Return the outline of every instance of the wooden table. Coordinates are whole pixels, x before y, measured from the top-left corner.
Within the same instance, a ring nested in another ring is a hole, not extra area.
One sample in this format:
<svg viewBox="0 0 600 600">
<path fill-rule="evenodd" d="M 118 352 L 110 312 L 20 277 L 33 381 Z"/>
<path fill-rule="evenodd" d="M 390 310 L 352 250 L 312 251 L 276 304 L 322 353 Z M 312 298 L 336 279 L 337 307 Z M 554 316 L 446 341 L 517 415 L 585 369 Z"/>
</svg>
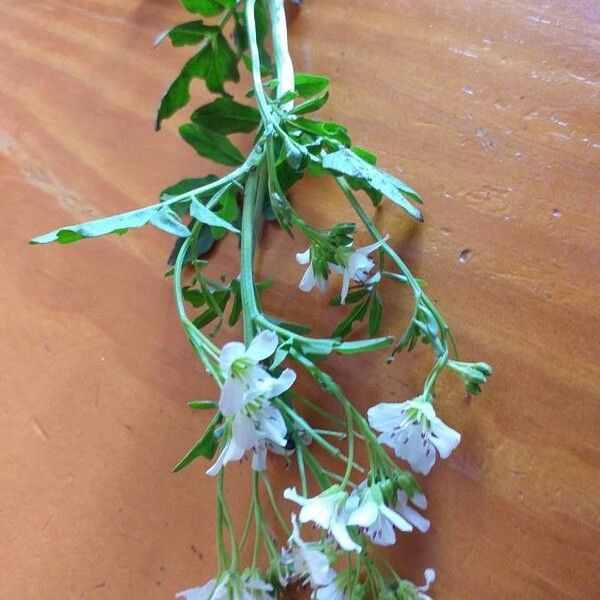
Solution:
<svg viewBox="0 0 600 600">
<path fill-rule="evenodd" d="M 380 152 L 381 163 L 419 189 L 425 199 L 426 224 L 415 227 L 387 206 L 378 218 L 454 327 L 464 357 L 492 362 L 497 371 L 481 398 L 465 399 L 459 384 L 448 376 L 440 389 L 440 413 L 463 434 L 463 442 L 453 456 L 422 481 L 430 500 L 431 533 L 406 537 L 393 555 L 403 574 L 416 578 L 430 564 L 438 570 L 435 599 L 597 598 L 600 582 L 599 321 L 600 213 L 600 6 L 591 0 L 470 0 L 428 1 L 307 0 L 291 21 L 291 46 L 297 69 L 331 75 L 333 96 L 325 115 L 347 123 L 355 141 Z M 168 470 L 199 434 L 207 416 L 188 411 L 185 401 L 216 394 L 179 330 L 164 268 L 171 241 L 165 234 L 146 230 L 69 247 L 30 247 L 27 239 L 55 227 L 152 203 L 161 189 L 182 177 L 205 174 L 208 166 L 177 138 L 175 118 L 157 135 L 151 123 L 158 96 L 189 52 L 150 46 L 158 30 L 187 18 L 174 0 L 48 0 L 33 2 L 0 0 L 1 313 L 0 448 L 0 598 L 170 599 L 175 591 L 205 581 L 214 573 L 214 492 L 199 463 L 176 477 Z M 331 363 L 354 400 L 364 409 L 380 399 L 405 399 L 416 392 L 428 358 L 424 351 L 386 366 L 384 353 Z M 295 289 L 300 272 L 291 255 L 302 245 L 269 228 L 260 270 L 279 278 L 266 306 L 327 330 L 331 318 L 314 307 L 326 304 Z M 322 223 L 351 215 L 332 185 L 303 184 L 292 196 L 306 217 Z M 388 303 L 384 326 L 395 333 L 406 322 L 411 298 L 398 292 Z M 246 505 L 247 469 L 241 466 L 234 490 L 240 510 Z M 236 258 L 235 243 L 228 243 L 216 261 L 230 275 Z M 197 102 L 207 95 L 196 85 Z"/>
</svg>

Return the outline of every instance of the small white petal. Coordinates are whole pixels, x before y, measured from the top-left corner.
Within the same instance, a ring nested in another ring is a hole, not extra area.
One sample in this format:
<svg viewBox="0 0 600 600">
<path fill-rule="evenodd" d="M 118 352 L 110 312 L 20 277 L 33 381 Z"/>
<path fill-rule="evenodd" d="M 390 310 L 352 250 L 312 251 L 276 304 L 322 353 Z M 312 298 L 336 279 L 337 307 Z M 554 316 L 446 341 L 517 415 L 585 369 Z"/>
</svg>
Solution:
<svg viewBox="0 0 600 600">
<path fill-rule="evenodd" d="M 318 281 L 314 273 L 313 265 L 309 265 L 305 271 L 298 285 L 299 289 L 304 292 L 310 292 L 317 284 L 318 286 Z"/>
<path fill-rule="evenodd" d="M 413 530 L 413 528 L 411 524 L 399 514 L 385 505 L 381 505 L 380 509 L 382 516 L 389 520 L 393 525 L 401 531 L 405 532 L 409 532 Z"/>
<path fill-rule="evenodd" d="M 461 434 L 448 426 L 440 419 L 436 417 L 431 423 L 431 430 L 433 434 L 431 437 L 431 441 L 437 449 L 441 458 L 446 459 L 450 454 L 458 445 L 461 439 Z"/>
<path fill-rule="evenodd" d="M 352 540 L 346 527 L 346 524 L 340 519 L 335 517 L 331 520 L 330 531 L 342 549 L 349 551 L 355 551 L 361 553 L 362 547 Z"/>
<path fill-rule="evenodd" d="M 295 487 L 291 488 L 286 488 L 283 493 L 284 498 L 291 501 L 296 503 L 302 506 L 306 505 L 309 500 L 305 497 L 298 494 L 296 488 Z"/>
<path fill-rule="evenodd" d="M 428 503 L 425 495 L 421 493 L 414 493 L 410 500 L 412 504 L 419 508 L 423 510 L 427 509 Z"/>
<path fill-rule="evenodd" d="M 367 414 L 369 423 L 372 428 L 378 431 L 383 432 L 392 430 L 402 422 L 405 410 L 404 403 L 380 403 L 368 409 Z"/>
<path fill-rule="evenodd" d="M 258 443 L 258 436 L 254 424 L 250 418 L 244 414 L 238 413 L 234 419 L 232 429 L 232 438 L 235 444 L 242 452 L 242 453 L 248 450 Z"/>
<path fill-rule="evenodd" d="M 244 356 L 245 350 L 244 344 L 240 342 L 234 341 L 235 342 L 230 342 L 224 345 L 220 352 L 219 365 L 221 369 L 226 375 L 229 373 L 232 363 L 236 360 Z"/>
<path fill-rule="evenodd" d="M 266 394 L 266 398 L 273 398 L 280 395 L 291 387 L 295 381 L 297 376 L 295 372 L 291 368 L 286 368 L 277 379 L 272 379 L 270 388 Z"/>
<path fill-rule="evenodd" d="M 277 336 L 273 331 L 265 330 L 258 334 L 251 342 L 248 348 L 245 352 L 246 357 L 256 362 L 262 361 L 272 355 L 275 351 L 279 341 Z"/>
<path fill-rule="evenodd" d="M 361 248 L 357 249 L 357 252 L 366 255 L 378 249 L 385 243 L 386 243 L 390 236 L 387 233 L 382 239 L 374 243 Z"/>
<path fill-rule="evenodd" d="M 245 402 L 244 395 L 244 384 L 238 379 L 230 376 L 225 382 L 221 390 L 220 399 L 218 404 L 220 412 L 225 416 L 233 416 L 243 408 Z"/>
<path fill-rule="evenodd" d="M 193 588 L 176 593 L 176 598 L 181 598 L 185 600 L 219 600 L 225 597 L 224 594 L 226 591 L 223 583 L 217 585 L 216 579 L 213 579 L 203 586 Z"/>
<path fill-rule="evenodd" d="M 370 526 L 378 517 L 378 506 L 371 497 L 369 497 L 362 502 L 357 509 L 350 514 L 347 521 L 349 525 L 364 527 Z"/>
<path fill-rule="evenodd" d="M 396 535 L 392 523 L 382 515 L 379 515 L 377 519 L 366 531 L 366 533 L 376 545 L 383 546 L 390 546 L 395 544 L 396 540 Z"/>
<path fill-rule="evenodd" d="M 259 424 L 259 429 L 264 436 L 274 443 L 280 446 L 286 446 L 286 440 L 287 428 L 284 420 L 279 410 L 274 405 L 266 405 L 258 412 Z"/>
<path fill-rule="evenodd" d="M 336 494 L 325 496 L 318 496 L 309 500 L 300 510 L 299 517 L 300 522 L 304 523 L 311 521 L 315 523 L 324 529 L 329 529 L 334 510 L 339 498 Z"/>
<path fill-rule="evenodd" d="M 300 265 L 304 265 L 309 264 L 310 260 L 310 248 L 305 251 L 301 253 L 297 253 L 296 256 L 296 260 Z"/>
</svg>

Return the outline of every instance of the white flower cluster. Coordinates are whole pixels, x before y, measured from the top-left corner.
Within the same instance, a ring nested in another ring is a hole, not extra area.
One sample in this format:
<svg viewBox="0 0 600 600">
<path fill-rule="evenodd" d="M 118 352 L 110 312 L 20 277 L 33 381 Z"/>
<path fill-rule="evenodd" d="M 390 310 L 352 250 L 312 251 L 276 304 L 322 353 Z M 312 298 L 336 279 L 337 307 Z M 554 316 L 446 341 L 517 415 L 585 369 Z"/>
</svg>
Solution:
<svg viewBox="0 0 600 600">
<path fill-rule="evenodd" d="M 247 348 L 240 342 L 231 342 L 224 345 L 221 351 L 219 365 L 225 379 L 218 406 L 221 413 L 227 420 L 230 427 L 230 436 L 215 463 L 208 469 L 207 474 L 216 475 L 227 462 L 241 460 L 247 451 L 252 450 L 253 456 L 252 466 L 254 470 L 264 470 L 266 466 L 266 456 L 268 448 L 281 451 L 285 446 L 287 429 L 280 411 L 271 403 L 271 399 L 275 398 L 290 388 L 296 379 L 296 373 L 291 369 L 285 369 L 278 378 L 272 377 L 259 363 L 268 358 L 275 352 L 278 344 L 277 335 L 270 331 L 263 331 L 254 338 Z"/>
<path fill-rule="evenodd" d="M 280 581 L 283 586 L 295 581 L 311 587 L 313 600 L 349 600 L 346 588 L 348 582 L 333 569 L 332 564 L 340 551 L 361 553 L 365 537 L 378 546 L 390 546 L 396 542 L 396 532 L 427 531 L 431 523 L 417 509 L 426 510 L 427 502 L 424 494 L 412 491 L 409 495 L 402 487 L 387 480 L 368 479 L 349 490 L 339 485 L 334 485 L 314 497 L 301 496 L 294 487 L 285 489 L 284 497 L 300 506 L 299 516 L 292 515 L 292 533 L 280 557 Z M 284 369 L 276 378 L 261 364 L 276 352 L 279 341 L 275 333 L 263 330 L 246 346 L 238 341 L 225 344 L 220 353 L 219 366 L 223 381 L 218 407 L 224 418 L 223 430 L 224 442 L 220 455 L 206 473 L 216 475 L 228 462 L 241 460 L 250 450 L 253 470 L 265 470 L 267 449 L 282 453 L 286 446 L 287 427 L 283 417 L 273 400 L 289 389 L 297 377 L 292 369 Z M 415 472 L 428 474 L 437 457 L 447 458 L 460 441 L 460 434 L 443 423 L 437 416 L 431 403 L 421 396 L 401 403 L 379 403 L 368 410 L 368 424 L 379 433 L 378 442 L 392 447 L 397 457 L 406 460 Z M 274 588 L 255 573 L 239 576 L 226 573 L 200 587 L 181 592 L 176 596 L 187 600 L 268 600 L 274 598 Z M 346 278 L 365 279 L 373 265 L 366 255 L 381 245 L 382 241 L 351 254 L 344 277 L 342 299 L 348 290 Z M 312 523 L 326 534 L 317 543 L 302 540 L 298 523 Z M 430 600 L 426 593 L 435 577 L 433 569 L 426 569 L 424 586 L 413 586 L 418 598 Z M 310 279 L 310 266 L 302 281 Z"/>
</svg>

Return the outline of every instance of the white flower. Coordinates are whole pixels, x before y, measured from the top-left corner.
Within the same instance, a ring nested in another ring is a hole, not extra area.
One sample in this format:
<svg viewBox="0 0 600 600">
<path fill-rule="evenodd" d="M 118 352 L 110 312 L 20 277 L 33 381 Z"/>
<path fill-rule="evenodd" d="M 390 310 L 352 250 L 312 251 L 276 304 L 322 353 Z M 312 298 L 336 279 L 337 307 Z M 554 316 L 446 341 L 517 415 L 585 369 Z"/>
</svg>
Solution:
<svg viewBox="0 0 600 600">
<path fill-rule="evenodd" d="M 310 260 L 310 248 L 303 252 L 296 254 L 296 259 L 299 265 L 308 265 L 308 266 L 299 284 L 299 290 L 306 292 L 310 292 L 316 285 L 320 290 L 321 292 L 325 292 L 328 288 L 328 280 L 322 277 L 315 275 L 313 266 Z"/>
<path fill-rule="evenodd" d="M 176 594 L 176 598 L 181 598 L 185 600 L 224 600 L 227 596 L 228 592 L 226 586 L 226 581 L 222 581 L 218 583 L 216 579 L 212 579 L 203 586 L 187 589 Z"/>
<path fill-rule="evenodd" d="M 417 593 L 417 597 L 421 600 L 433 600 L 430 596 L 422 592 L 428 591 L 431 585 L 435 580 L 436 576 L 435 569 L 429 568 L 424 571 L 425 584 L 422 586 L 415 586 Z"/>
<path fill-rule="evenodd" d="M 304 523 L 312 521 L 323 529 L 329 531 L 343 550 L 361 552 L 361 546 L 352 540 L 347 529 L 345 504 L 347 499 L 347 493 L 341 490 L 338 485 L 334 485 L 320 494 L 312 498 L 306 498 L 297 494 L 296 488 L 287 488 L 284 492 L 284 497 L 302 506 L 299 515 L 300 522 Z"/>
<path fill-rule="evenodd" d="M 231 342 L 224 345 L 220 354 L 219 365 L 225 379 L 221 392 L 219 403 L 219 409 L 224 416 L 232 416 L 239 412 L 247 403 L 260 396 L 272 398 L 280 394 L 291 386 L 295 378 L 295 373 L 290 369 L 285 369 L 279 378 L 273 378 L 259 363 L 273 354 L 278 346 L 278 337 L 273 331 L 262 331 L 252 340 L 247 349 L 242 342 Z"/>
<path fill-rule="evenodd" d="M 273 592 L 273 587 L 260 579 L 245 575 L 241 579 L 237 576 L 230 577 L 228 574 L 219 581 L 213 579 L 203 586 L 185 590 L 176 594 L 176 598 L 181 598 L 185 600 L 273 600 L 273 595 L 269 592 Z"/>
<path fill-rule="evenodd" d="M 292 514 L 292 522 L 293 530 L 288 542 L 288 548 L 285 552 L 284 558 L 291 562 L 293 573 L 293 577 L 301 579 L 303 584 L 310 583 L 310 586 L 314 589 L 329 585 L 336 577 L 335 571 L 331 568 L 329 560 L 325 553 L 318 549 L 316 544 L 307 543 L 301 538 L 298 527 L 296 514 Z"/>
<path fill-rule="evenodd" d="M 246 579 L 240 600 L 273 600 L 274 596 L 270 593 L 273 591 L 273 586 L 256 577 L 251 579 Z"/>
<path fill-rule="evenodd" d="M 459 433 L 446 425 L 436 415 L 432 404 L 421 398 L 417 398 L 400 403 L 381 403 L 368 410 L 368 419 L 372 428 L 382 433 L 377 437 L 380 442 L 393 448 L 396 456 L 409 462 L 413 470 L 420 473 L 428 474 L 436 460 L 436 452 L 443 458 L 447 458 L 460 442 L 461 437 Z"/>
<path fill-rule="evenodd" d="M 348 600 L 348 596 L 345 591 L 345 590 L 341 588 L 337 580 L 333 580 L 330 584 L 315 591 L 312 597 L 316 600 Z"/>
<path fill-rule="evenodd" d="M 226 463 L 241 460 L 248 450 L 253 450 L 253 459 L 252 466 L 254 470 L 259 471 L 266 469 L 266 455 L 269 442 L 279 447 L 285 446 L 287 429 L 280 411 L 266 400 L 262 400 L 257 407 L 247 407 L 242 411 L 238 412 L 233 418 L 230 437 L 214 464 L 207 470 L 207 474 L 213 476 L 217 474 Z"/>
<path fill-rule="evenodd" d="M 347 521 L 348 525 L 358 526 L 364 529 L 364 533 L 377 545 L 386 546 L 393 545 L 396 540 L 394 527 L 404 532 L 409 532 L 413 530 L 413 525 L 422 531 L 426 531 L 429 527 L 429 521 L 423 517 L 416 511 L 407 505 L 408 499 L 407 495 L 402 492 L 398 492 L 398 500 L 394 510 L 385 504 L 381 489 L 377 484 L 370 486 L 365 481 L 353 491 L 348 502 L 353 508 L 348 517 Z M 419 495 L 416 505 L 423 505 L 422 501 L 426 501 L 424 495 Z"/>
<path fill-rule="evenodd" d="M 341 304 L 345 304 L 351 280 L 364 284 L 375 283 L 380 277 L 379 272 L 371 277 L 370 273 L 376 263 L 367 256 L 379 248 L 390 238 L 387 234 L 384 238 L 370 245 L 353 250 L 349 250 L 345 258 L 345 267 L 329 262 L 328 267 L 329 271 L 342 274 Z M 299 288 L 305 292 L 310 292 L 316 285 L 323 293 L 328 287 L 328 280 L 315 274 L 313 266 L 310 260 L 310 248 L 305 251 L 296 255 L 296 259 L 299 264 L 308 266 L 299 284 Z"/>
</svg>

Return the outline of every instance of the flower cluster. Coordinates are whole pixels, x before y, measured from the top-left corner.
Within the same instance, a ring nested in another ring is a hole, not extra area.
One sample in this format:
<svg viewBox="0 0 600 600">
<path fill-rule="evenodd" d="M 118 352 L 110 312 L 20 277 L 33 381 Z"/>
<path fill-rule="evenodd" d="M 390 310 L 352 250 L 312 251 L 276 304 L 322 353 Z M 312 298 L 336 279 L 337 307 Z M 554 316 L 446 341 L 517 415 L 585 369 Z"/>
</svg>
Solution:
<svg viewBox="0 0 600 600">
<path fill-rule="evenodd" d="M 208 469 L 207 474 L 215 476 L 227 462 L 241 460 L 248 450 L 252 450 L 253 456 L 252 465 L 254 470 L 260 471 L 266 469 L 266 454 L 269 447 L 283 449 L 286 445 L 287 427 L 279 410 L 271 403 L 272 399 L 280 395 L 291 387 L 296 378 L 295 372 L 289 368 L 284 370 L 276 379 L 261 366 L 260 362 L 270 357 L 276 350 L 278 343 L 277 335 L 270 331 L 263 331 L 254 338 L 247 348 L 240 342 L 231 342 L 225 345 L 221 351 L 219 365 L 225 380 L 222 387 L 218 406 L 221 413 L 226 419 L 226 433 L 227 441 L 215 463 Z"/>
<path fill-rule="evenodd" d="M 368 409 L 366 420 L 357 413 L 353 420 L 360 420 L 360 430 L 371 440 L 370 451 L 374 457 L 369 478 L 354 485 L 346 475 L 341 484 L 330 485 L 314 496 L 299 493 L 295 487 L 286 488 L 282 496 L 300 507 L 299 516 L 293 515 L 287 546 L 277 553 L 269 546 L 271 567 L 266 579 L 253 570 L 238 576 L 235 571 L 226 571 L 203 586 L 182 592 L 178 596 L 190 600 L 230 598 L 243 600 L 273 598 L 278 589 L 295 582 L 310 588 L 314 600 L 342 600 L 359 595 L 362 585 L 347 569 L 338 574 L 333 566 L 341 553 L 363 555 L 369 546 L 392 546 L 396 541 L 398 532 L 405 534 L 417 530 L 423 533 L 429 530 L 430 521 L 419 512 L 427 509 L 427 500 L 412 477 L 391 463 L 379 444 L 390 446 L 397 457 L 406 461 L 415 472 L 428 474 L 437 457 L 447 458 L 460 442 L 460 434 L 444 424 L 435 412 L 431 397 L 420 396 L 414 399 L 398 403 L 381 402 Z M 291 437 L 303 445 L 302 453 L 310 452 L 302 440 L 312 436 L 327 449 L 331 449 L 320 433 L 297 415 L 290 420 L 289 405 L 284 402 L 282 395 L 296 393 L 291 389 L 296 379 L 296 372 L 288 367 L 273 374 L 273 364 L 281 364 L 281 358 L 274 359 L 285 345 L 273 330 L 260 331 L 249 343 L 231 342 L 224 345 L 218 356 L 218 366 L 222 384 L 218 407 L 223 422 L 220 428 L 221 450 L 217 459 L 206 473 L 217 476 L 229 462 L 241 460 L 248 451 L 252 453 L 252 467 L 255 472 L 265 471 L 267 449 L 282 453 L 288 446 Z M 418 598 L 430 598 L 425 594 L 434 578 L 434 571 L 427 569 L 425 586 L 416 586 L 404 580 L 385 582 L 381 597 L 404 598 L 402 588 Z M 365 256 L 382 244 L 382 240 L 377 244 L 355 252 L 348 262 L 354 268 L 362 264 L 361 277 L 373 267 Z M 308 542 L 301 536 L 300 525 L 312 522 L 320 533 L 318 540 Z M 347 475 L 352 465 L 352 457 L 345 457 Z M 367 574 L 375 568 L 369 560 Z M 253 502 L 260 503 L 256 495 Z"/>
</svg>

